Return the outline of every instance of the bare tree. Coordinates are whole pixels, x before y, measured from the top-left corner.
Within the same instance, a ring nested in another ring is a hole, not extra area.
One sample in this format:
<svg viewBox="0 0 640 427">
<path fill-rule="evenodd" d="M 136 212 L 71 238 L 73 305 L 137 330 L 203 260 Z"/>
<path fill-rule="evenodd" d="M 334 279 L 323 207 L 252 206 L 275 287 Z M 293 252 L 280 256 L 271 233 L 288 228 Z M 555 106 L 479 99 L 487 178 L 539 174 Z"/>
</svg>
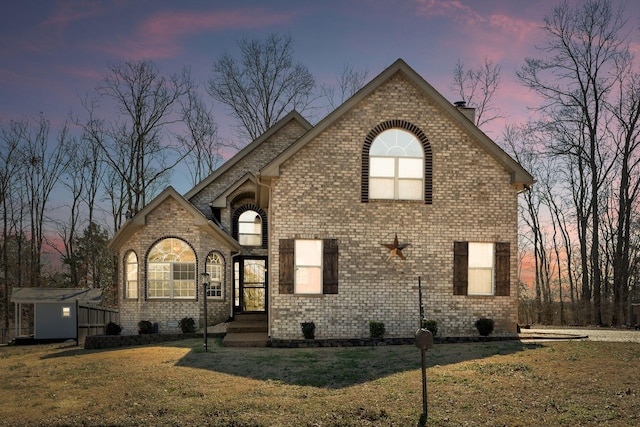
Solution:
<svg viewBox="0 0 640 427">
<path fill-rule="evenodd" d="M 178 135 L 185 163 L 191 176 L 191 184 L 195 185 L 212 173 L 223 161 L 222 150 L 228 148 L 235 150 L 239 148 L 223 142 L 218 135 L 218 127 L 213 115 L 213 108 L 206 105 L 199 93 L 195 84 L 191 83 L 185 97 L 180 102 L 183 121 L 186 127 L 186 135 Z"/>
<path fill-rule="evenodd" d="M 68 201 L 64 207 L 68 209 L 68 214 L 64 219 L 57 221 L 58 234 L 63 243 L 62 247 L 54 246 L 62 257 L 64 263 L 68 268 L 69 284 L 74 287 L 93 287 L 93 281 L 88 278 L 95 278 L 95 271 L 86 272 L 86 266 L 91 266 L 95 264 L 95 260 L 79 253 L 76 244 L 78 234 L 87 222 L 93 224 L 100 182 L 103 172 L 103 164 L 100 160 L 101 150 L 96 144 L 92 144 L 90 140 L 71 138 L 65 149 L 65 157 L 68 165 L 61 181 L 66 191 Z M 89 234 L 86 238 L 91 239 L 92 227 L 87 227 Z M 81 273 L 80 257 L 84 265 Z"/>
<path fill-rule="evenodd" d="M 451 87 L 466 104 L 470 107 L 475 108 L 475 114 L 476 126 L 481 127 L 502 116 L 498 108 L 494 106 L 494 98 L 500 83 L 501 66 L 497 64 L 491 59 L 485 58 L 482 66 L 478 67 L 466 67 L 459 59 L 454 67 L 453 80 Z"/>
<path fill-rule="evenodd" d="M 16 193 L 15 188 L 16 184 L 20 182 L 18 165 L 16 158 L 18 154 L 19 144 L 23 137 L 24 128 L 17 123 L 11 123 L 8 129 L 3 128 L 0 134 L 0 209 L 2 209 L 2 233 L 0 245 L 2 268 L 3 293 L 1 302 L 3 325 L 5 329 L 9 328 L 10 319 L 9 312 L 9 295 L 11 291 L 10 265 L 9 261 L 10 241 L 12 236 L 11 229 L 11 217 L 14 212 L 12 195 Z"/>
<path fill-rule="evenodd" d="M 29 212 L 30 240 L 30 261 L 30 286 L 37 286 L 41 279 L 41 260 L 46 228 L 45 216 L 52 191 L 58 183 L 68 164 L 64 152 L 65 147 L 68 141 L 68 128 L 66 124 L 61 129 L 55 142 L 49 140 L 50 124 L 41 114 L 33 127 L 26 121 L 24 122 L 25 130 L 23 134 L 24 138 L 20 151 L 20 159 L 25 168 L 24 184 Z"/>
<path fill-rule="evenodd" d="M 118 114 L 116 119 L 109 121 L 99 117 L 97 110 L 100 105 L 96 100 L 87 100 L 83 103 L 89 117 L 81 124 L 85 137 L 101 148 L 106 162 L 111 170 L 109 185 L 114 184 L 114 179 L 119 179 L 124 189 L 124 194 L 110 194 L 121 199 L 113 202 L 117 208 L 112 212 L 120 217 L 114 219 L 116 227 L 120 226 L 123 210 L 136 212 L 146 205 L 148 199 L 156 193 L 164 183 L 173 167 L 182 160 L 175 145 L 171 144 L 167 128 L 180 120 L 179 112 L 173 110 L 179 106 L 179 101 L 187 92 L 188 84 L 184 79 L 184 75 L 165 77 L 151 61 L 129 61 L 110 66 L 109 72 L 97 88 L 97 95 L 106 102 L 112 101 L 114 109 Z"/>
<path fill-rule="evenodd" d="M 78 143 L 77 139 L 71 139 L 69 143 L 65 148 L 65 156 L 68 166 L 61 181 L 70 200 L 67 206 L 69 213 L 68 217 L 64 220 L 58 221 L 57 227 L 58 235 L 62 241 L 63 247 L 61 248 L 54 246 L 61 255 L 64 263 L 69 269 L 69 279 L 71 287 L 79 287 L 77 255 L 74 246 L 79 225 L 81 222 L 80 215 L 82 207 L 81 202 L 82 196 L 85 190 L 86 184 L 85 166 L 86 160 L 82 154 L 82 149 L 83 145 Z"/>
<path fill-rule="evenodd" d="M 240 55 L 239 60 L 226 53 L 214 63 L 212 76 L 209 81 L 208 90 L 212 97 L 227 106 L 231 111 L 232 116 L 239 122 L 239 132 L 241 136 L 254 140 L 293 109 L 301 113 L 308 109 L 313 99 L 315 80 L 307 67 L 294 59 L 293 43 L 290 35 L 285 36 L 271 34 L 264 40 L 250 40 L 244 39 L 239 43 Z"/>
<path fill-rule="evenodd" d="M 636 65 L 629 56 L 628 61 L 623 60 L 619 64 L 620 76 L 617 87 L 615 100 L 609 107 L 613 114 L 617 127 L 612 130 L 612 136 L 617 152 L 617 160 L 618 166 L 616 176 L 618 180 L 617 209 L 615 219 L 613 259 L 613 313 L 612 324 L 616 325 L 622 322 L 628 323 L 628 311 L 623 308 L 630 308 L 629 289 L 631 266 L 631 255 L 632 225 L 634 221 L 640 214 L 634 211 L 634 206 L 637 202 L 640 191 L 640 74 L 634 70 Z"/>
<path fill-rule="evenodd" d="M 524 235 L 529 239 L 532 247 L 534 266 L 535 313 L 537 323 L 550 323 L 551 292 L 550 285 L 550 267 L 546 250 L 547 238 L 545 234 L 545 228 L 540 221 L 541 216 L 540 212 L 544 207 L 544 195 L 540 186 L 536 185 L 524 192 L 522 196 L 523 202 L 520 207 L 520 215 L 529 232 Z M 534 135 L 530 130 L 513 126 L 508 126 L 503 133 L 503 140 L 517 161 L 537 176 L 546 174 L 545 167 L 541 162 L 546 159 L 541 154 L 540 142 L 534 140 Z"/>
<path fill-rule="evenodd" d="M 340 73 L 336 78 L 336 84 L 333 86 L 323 86 L 321 90 L 324 97 L 327 99 L 329 112 L 334 110 L 364 86 L 368 79 L 369 75 L 369 69 L 357 69 L 350 65 L 345 65 L 342 69 Z"/>
<path fill-rule="evenodd" d="M 564 141 L 571 144 L 559 148 L 558 152 L 579 157 L 579 166 L 585 166 L 589 181 L 590 198 L 588 207 L 590 218 L 589 266 L 593 285 L 594 321 L 602 324 L 601 299 L 602 273 L 600 261 L 600 222 L 598 193 L 612 166 L 605 152 L 606 116 L 605 101 L 615 84 L 617 75 L 614 67 L 620 58 L 626 54 L 626 50 L 620 38 L 620 33 L 625 24 L 620 11 L 614 12 L 608 0 L 588 0 L 571 9 L 565 1 L 555 8 L 545 19 L 544 30 L 547 36 L 547 43 L 540 49 L 548 55 L 545 59 L 526 58 L 526 65 L 517 73 L 521 82 L 540 96 L 542 104 L 539 108 L 556 127 L 565 127 L 565 134 L 578 135 Z M 583 296 L 588 296 L 584 282 Z"/>
</svg>

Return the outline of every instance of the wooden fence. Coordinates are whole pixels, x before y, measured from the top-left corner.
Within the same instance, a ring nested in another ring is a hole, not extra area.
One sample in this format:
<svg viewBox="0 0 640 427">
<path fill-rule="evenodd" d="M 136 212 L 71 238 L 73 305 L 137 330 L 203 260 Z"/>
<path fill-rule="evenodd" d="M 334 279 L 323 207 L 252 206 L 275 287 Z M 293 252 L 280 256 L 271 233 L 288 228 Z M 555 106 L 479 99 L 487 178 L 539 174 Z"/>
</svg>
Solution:
<svg viewBox="0 0 640 427">
<path fill-rule="evenodd" d="M 79 345 L 84 342 L 87 336 L 102 335 L 106 334 L 106 326 L 110 321 L 119 325 L 119 314 L 118 310 L 111 309 L 97 306 L 91 306 L 77 305 L 77 341 Z"/>
</svg>

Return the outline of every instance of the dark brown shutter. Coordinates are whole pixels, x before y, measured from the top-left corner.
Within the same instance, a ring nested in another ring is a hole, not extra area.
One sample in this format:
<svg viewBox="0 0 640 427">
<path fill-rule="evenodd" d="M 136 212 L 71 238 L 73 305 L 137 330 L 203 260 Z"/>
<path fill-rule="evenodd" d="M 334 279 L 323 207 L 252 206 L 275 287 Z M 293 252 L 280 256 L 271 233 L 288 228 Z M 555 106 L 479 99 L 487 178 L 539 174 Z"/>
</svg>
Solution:
<svg viewBox="0 0 640 427">
<path fill-rule="evenodd" d="M 279 294 L 294 294 L 294 239 L 280 239 L 279 244 Z"/>
<path fill-rule="evenodd" d="M 468 242 L 454 242 L 454 261 L 453 284 L 453 295 L 467 295 L 468 291 Z"/>
<path fill-rule="evenodd" d="M 338 294 L 338 244 L 337 239 L 323 239 L 323 294 Z"/>
<path fill-rule="evenodd" d="M 510 296 L 510 245 L 508 242 L 504 243 L 500 242 L 495 244 L 495 296 Z"/>
</svg>

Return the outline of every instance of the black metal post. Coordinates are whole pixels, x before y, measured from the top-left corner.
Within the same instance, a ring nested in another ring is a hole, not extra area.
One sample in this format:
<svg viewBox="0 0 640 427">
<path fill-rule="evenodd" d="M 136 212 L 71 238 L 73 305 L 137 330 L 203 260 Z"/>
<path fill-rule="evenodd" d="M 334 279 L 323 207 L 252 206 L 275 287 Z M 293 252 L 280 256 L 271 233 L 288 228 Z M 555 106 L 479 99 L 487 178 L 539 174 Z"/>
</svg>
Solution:
<svg viewBox="0 0 640 427">
<path fill-rule="evenodd" d="M 204 331 L 203 333 L 204 337 L 204 351 L 208 353 L 208 336 L 207 331 L 208 327 L 207 316 L 208 318 L 207 305 L 207 289 L 208 283 L 203 283 L 204 293 Z"/>
<path fill-rule="evenodd" d="M 421 352 L 422 374 L 422 386 L 423 408 L 423 418 L 425 423 L 428 418 L 427 393 L 427 389 L 426 366 L 426 349 L 422 349 Z"/>
<path fill-rule="evenodd" d="M 422 300 L 421 279 L 420 275 L 418 278 L 419 302 L 419 316 L 420 314 L 419 328 L 423 327 L 422 323 L 424 318 L 424 308 Z"/>
<path fill-rule="evenodd" d="M 207 297 L 208 293 L 207 290 L 209 283 L 209 274 L 206 272 L 201 273 L 201 277 L 203 288 L 204 310 L 204 329 L 203 333 L 204 339 L 204 351 L 208 353 L 208 336 L 207 332 L 208 326 L 208 318 L 207 301 Z"/>
</svg>

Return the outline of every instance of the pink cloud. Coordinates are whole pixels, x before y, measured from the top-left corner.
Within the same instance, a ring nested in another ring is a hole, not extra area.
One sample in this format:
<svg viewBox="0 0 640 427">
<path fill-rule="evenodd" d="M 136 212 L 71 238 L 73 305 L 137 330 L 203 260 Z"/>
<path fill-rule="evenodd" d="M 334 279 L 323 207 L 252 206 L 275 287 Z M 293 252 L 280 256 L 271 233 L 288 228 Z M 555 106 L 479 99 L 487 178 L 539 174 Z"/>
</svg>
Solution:
<svg viewBox="0 0 640 427">
<path fill-rule="evenodd" d="M 417 6 L 417 11 L 428 17 L 439 17 L 443 16 L 451 19 L 456 22 L 460 22 L 467 25 L 476 25 L 485 20 L 482 16 L 474 11 L 468 6 L 463 5 L 460 1 L 420 0 L 414 0 Z"/>
<path fill-rule="evenodd" d="M 140 26 L 140 36 L 162 39 L 170 39 L 184 35 L 196 33 L 203 31 L 217 31 L 231 29 L 238 29 L 257 28 L 277 24 L 281 24 L 291 21 L 292 14 L 270 14 L 266 9 L 258 8 L 256 9 L 217 11 L 166 11 L 155 14 Z"/>
<path fill-rule="evenodd" d="M 417 12 L 426 17 L 443 17 L 450 20 L 458 25 L 456 29 L 457 33 L 468 40 L 467 49 L 477 59 L 488 57 L 500 62 L 501 58 L 512 58 L 520 54 L 523 58 L 527 51 L 531 50 L 540 33 L 539 28 L 542 22 L 539 18 L 509 16 L 503 13 L 488 12 L 484 13 L 477 11 L 471 6 L 466 5 L 459 1 L 419 0 L 414 0 Z M 472 2 L 477 8 L 490 6 L 490 3 Z M 460 46 L 459 39 L 455 41 L 456 46 Z M 477 42 L 481 40 L 481 45 Z"/>
<path fill-rule="evenodd" d="M 105 49 L 122 57 L 132 58 L 131 57 L 152 59 L 165 58 L 173 56 L 182 50 L 181 39 L 198 33 L 220 31 L 232 29 L 243 29 L 260 28 L 290 22 L 294 15 L 290 13 L 272 13 L 268 10 L 263 8 L 254 8 L 220 11 L 164 11 L 156 13 L 144 21 L 138 28 L 134 36 L 129 35 Z"/>
<path fill-rule="evenodd" d="M 101 3 L 88 2 L 84 1 L 67 1 L 57 3 L 52 15 L 43 24 L 62 27 L 66 27 L 71 23 L 102 14 L 103 10 Z"/>
<path fill-rule="evenodd" d="M 65 74 L 76 76 L 84 79 L 93 80 L 98 80 L 102 78 L 103 74 L 94 68 L 66 67 L 61 67 Z"/>
</svg>

